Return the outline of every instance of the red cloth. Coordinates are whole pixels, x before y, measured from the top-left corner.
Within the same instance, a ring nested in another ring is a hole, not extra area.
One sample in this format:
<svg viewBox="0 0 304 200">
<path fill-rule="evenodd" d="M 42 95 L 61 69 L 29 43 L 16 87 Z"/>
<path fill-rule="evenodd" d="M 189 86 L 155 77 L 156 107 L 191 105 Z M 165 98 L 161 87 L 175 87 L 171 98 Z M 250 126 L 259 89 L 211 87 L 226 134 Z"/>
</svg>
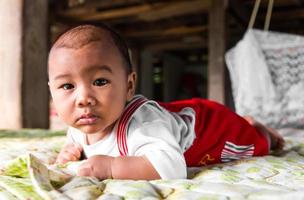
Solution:
<svg viewBox="0 0 304 200">
<path fill-rule="evenodd" d="M 193 144 L 184 154 L 186 160 L 187 166 L 199 166 L 229 161 L 246 157 L 255 156 L 261 156 L 269 153 L 269 146 L 266 137 L 256 129 L 250 125 L 247 121 L 226 107 L 218 103 L 204 99 L 194 98 L 195 99 L 177 101 L 168 103 L 163 103 L 159 102 L 160 105 L 171 112 L 178 112 L 186 107 L 190 107 L 194 109 L 196 113 L 195 129 L 196 137 Z"/>
</svg>

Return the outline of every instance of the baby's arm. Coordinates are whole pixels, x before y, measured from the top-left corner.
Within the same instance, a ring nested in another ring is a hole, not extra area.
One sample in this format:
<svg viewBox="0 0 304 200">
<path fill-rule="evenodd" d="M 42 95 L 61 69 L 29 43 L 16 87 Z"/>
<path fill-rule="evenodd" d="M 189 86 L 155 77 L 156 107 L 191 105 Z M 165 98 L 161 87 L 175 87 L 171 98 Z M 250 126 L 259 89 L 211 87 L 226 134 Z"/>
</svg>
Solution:
<svg viewBox="0 0 304 200">
<path fill-rule="evenodd" d="M 56 162 L 56 163 L 61 164 L 63 164 L 70 161 L 76 161 L 80 159 L 81 155 L 83 150 L 81 145 L 77 143 L 67 143 L 62 149 L 57 157 Z"/>
<path fill-rule="evenodd" d="M 78 175 L 83 176 L 93 176 L 102 179 L 112 178 L 117 179 L 127 179 L 140 180 L 138 179 L 147 180 L 160 179 L 160 176 L 150 162 L 145 156 L 124 156 L 114 157 L 102 155 L 96 155 L 98 156 L 93 156 L 89 158 L 86 162 L 79 167 L 78 171 Z"/>
</svg>

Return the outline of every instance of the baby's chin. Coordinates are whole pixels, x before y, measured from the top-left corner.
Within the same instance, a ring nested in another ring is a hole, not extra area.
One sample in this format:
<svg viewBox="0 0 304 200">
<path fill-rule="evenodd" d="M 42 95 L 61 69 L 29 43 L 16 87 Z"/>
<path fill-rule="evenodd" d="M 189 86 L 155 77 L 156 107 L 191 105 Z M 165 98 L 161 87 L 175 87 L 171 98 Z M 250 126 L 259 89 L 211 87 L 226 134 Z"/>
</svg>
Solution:
<svg viewBox="0 0 304 200">
<path fill-rule="evenodd" d="M 75 127 L 78 129 L 83 132 L 83 133 L 92 135 L 95 134 L 105 134 L 105 132 L 112 132 L 110 131 L 105 131 L 104 129 L 94 126 L 84 126 L 80 127 Z"/>
<path fill-rule="evenodd" d="M 83 133 L 90 134 L 96 134 L 102 131 L 96 128 L 90 127 L 81 127 L 77 129 L 81 130 Z"/>
</svg>

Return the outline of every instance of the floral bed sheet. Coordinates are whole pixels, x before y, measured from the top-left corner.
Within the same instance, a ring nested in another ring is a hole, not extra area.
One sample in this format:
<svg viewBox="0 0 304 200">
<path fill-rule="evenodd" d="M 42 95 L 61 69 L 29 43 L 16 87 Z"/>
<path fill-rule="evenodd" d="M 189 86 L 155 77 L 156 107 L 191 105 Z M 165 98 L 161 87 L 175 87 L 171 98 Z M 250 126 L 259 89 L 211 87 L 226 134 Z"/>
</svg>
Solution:
<svg viewBox="0 0 304 200">
<path fill-rule="evenodd" d="M 199 168 L 188 168 L 188 179 L 143 181 L 123 180 L 99 180 L 92 178 L 75 176 L 75 171 L 81 162 L 71 162 L 65 165 L 52 165 L 65 139 L 63 133 L 56 133 L 44 130 L 22 131 L 13 134 L 0 131 L 0 199 L 57 199 L 96 199 L 100 200 L 107 199 L 128 199 L 144 199 L 148 200 L 161 199 L 231 199 L 304 199 L 304 130 L 292 129 L 282 129 L 280 131 L 286 140 L 286 146 L 282 152 L 268 156 L 252 158 L 224 164 L 215 165 Z"/>
</svg>

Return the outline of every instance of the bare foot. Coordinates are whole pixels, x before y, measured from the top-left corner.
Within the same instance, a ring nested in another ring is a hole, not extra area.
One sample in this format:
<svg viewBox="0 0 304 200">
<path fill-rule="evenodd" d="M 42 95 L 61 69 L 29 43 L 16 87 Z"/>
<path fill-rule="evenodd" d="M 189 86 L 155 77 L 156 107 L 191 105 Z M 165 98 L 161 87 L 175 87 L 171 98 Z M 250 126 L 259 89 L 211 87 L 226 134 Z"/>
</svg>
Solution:
<svg viewBox="0 0 304 200">
<path fill-rule="evenodd" d="M 283 138 L 276 130 L 266 126 L 259 122 L 254 119 L 253 117 L 249 116 L 244 116 L 243 118 L 250 124 L 254 127 L 258 129 L 258 130 L 266 135 L 268 135 L 270 140 L 270 146 L 272 150 L 283 150 L 284 144 L 285 144 L 285 140 Z"/>
</svg>

